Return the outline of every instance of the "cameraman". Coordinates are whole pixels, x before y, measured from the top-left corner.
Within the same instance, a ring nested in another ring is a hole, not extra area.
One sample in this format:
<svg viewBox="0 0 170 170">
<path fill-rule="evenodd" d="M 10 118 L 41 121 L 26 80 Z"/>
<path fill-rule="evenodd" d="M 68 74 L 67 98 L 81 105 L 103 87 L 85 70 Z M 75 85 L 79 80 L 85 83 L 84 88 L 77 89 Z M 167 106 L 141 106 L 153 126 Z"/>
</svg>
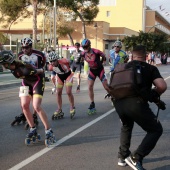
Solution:
<svg viewBox="0 0 170 170">
<path fill-rule="evenodd" d="M 145 62 L 146 60 L 146 55 L 145 46 L 139 45 L 133 49 L 132 54 L 132 61 L 127 64 L 132 64 L 136 66 L 141 65 L 140 71 L 142 84 L 141 83 L 141 89 L 137 96 L 130 97 L 117 100 L 114 100 L 114 105 L 122 123 L 121 133 L 120 138 L 120 145 L 118 155 L 118 166 L 126 166 L 127 163 L 132 169 L 136 170 L 144 170 L 142 163 L 143 158 L 147 155 L 152 151 L 161 135 L 162 135 L 163 131 L 161 123 L 157 119 L 157 118 L 151 109 L 150 109 L 148 101 L 153 102 L 159 106 L 163 111 L 165 108 L 164 102 L 160 101 L 160 95 L 166 91 L 167 87 L 166 83 L 160 74 L 160 73 L 156 67 Z M 138 124 L 147 134 L 146 135 L 136 150 L 133 152 L 130 151 L 131 139 L 134 122 Z M 151 90 L 152 84 L 156 87 Z"/>
</svg>

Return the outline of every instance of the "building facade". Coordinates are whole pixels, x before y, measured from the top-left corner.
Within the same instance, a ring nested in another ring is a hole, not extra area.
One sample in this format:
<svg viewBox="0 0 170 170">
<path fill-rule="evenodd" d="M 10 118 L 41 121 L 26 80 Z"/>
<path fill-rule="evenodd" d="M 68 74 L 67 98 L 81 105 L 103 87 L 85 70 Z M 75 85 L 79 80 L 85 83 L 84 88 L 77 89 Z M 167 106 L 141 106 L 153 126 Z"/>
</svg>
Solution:
<svg viewBox="0 0 170 170">
<path fill-rule="evenodd" d="M 138 35 L 139 31 L 150 32 L 163 32 L 170 35 L 170 23 L 162 16 L 157 12 L 153 10 L 146 6 L 145 0 L 127 0 L 129 1 L 121 0 L 100 0 L 99 6 L 99 12 L 97 16 L 94 20 L 94 23 L 90 25 L 87 24 L 86 27 L 87 38 L 91 40 L 92 47 L 97 48 L 103 51 L 108 55 L 109 50 L 110 50 L 113 43 L 116 39 L 122 40 L 125 36 Z M 16 24 L 11 26 L 10 31 L 8 28 L 4 29 L 0 24 L 0 32 L 8 33 L 10 39 L 14 41 L 19 40 L 23 37 L 30 36 L 32 35 L 32 18 L 22 20 Z M 46 33 L 44 37 L 43 35 L 46 29 L 46 25 L 43 25 L 46 16 L 40 15 L 37 18 L 38 35 L 37 39 L 41 41 L 45 38 L 46 39 L 53 38 L 53 34 L 51 31 L 50 35 Z M 70 22 L 74 30 L 72 37 L 75 42 L 82 42 L 82 25 L 81 21 Z M 71 44 L 67 37 L 60 37 L 58 43 L 66 46 Z"/>
</svg>

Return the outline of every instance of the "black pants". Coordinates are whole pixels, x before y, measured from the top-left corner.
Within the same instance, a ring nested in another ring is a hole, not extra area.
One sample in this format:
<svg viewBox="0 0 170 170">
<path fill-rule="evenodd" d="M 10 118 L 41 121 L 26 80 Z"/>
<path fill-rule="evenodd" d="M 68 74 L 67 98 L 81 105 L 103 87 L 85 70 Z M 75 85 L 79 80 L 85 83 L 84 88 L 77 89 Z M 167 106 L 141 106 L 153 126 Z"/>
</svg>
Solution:
<svg viewBox="0 0 170 170">
<path fill-rule="evenodd" d="M 138 147 L 132 154 L 132 156 L 134 156 L 136 160 L 142 161 L 144 157 L 150 153 L 152 151 L 161 135 L 163 131 L 162 126 L 150 108 L 148 103 L 137 97 L 133 97 L 135 98 L 128 98 L 120 100 L 114 101 L 114 105 L 119 116 L 121 120 L 122 124 L 120 139 L 120 145 L 118 155 L 119 158 L 123 158 L 124 159 L 128 156 L 130 155 L 130 147 L 132 132 L 133 127 L 135 122 L 145 131 L 147 132 L 146 135 L 139 146 Z"/>
</svg>

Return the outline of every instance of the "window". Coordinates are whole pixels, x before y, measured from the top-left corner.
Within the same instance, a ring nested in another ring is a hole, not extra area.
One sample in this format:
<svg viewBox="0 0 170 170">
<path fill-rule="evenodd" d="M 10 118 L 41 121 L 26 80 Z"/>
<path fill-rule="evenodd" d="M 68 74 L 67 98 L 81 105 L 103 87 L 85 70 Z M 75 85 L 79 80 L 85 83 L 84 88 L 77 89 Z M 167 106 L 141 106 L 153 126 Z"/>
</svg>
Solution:
<svg viewBox="0 0 170 170">
<path fill-rule="evenodd" d="M 110 17 L 110 11 L 106 11 L 106 16 L 109 17 Z"/>
<path fill-rule="evenodd" d="M 99 6 L 116 6 L 116 0 L 99 0 Z"/>
<path fill-rule="evenodd" d="M 108 49 L 108 44 L 105 44 L 105 49 Z"/>
</svg>

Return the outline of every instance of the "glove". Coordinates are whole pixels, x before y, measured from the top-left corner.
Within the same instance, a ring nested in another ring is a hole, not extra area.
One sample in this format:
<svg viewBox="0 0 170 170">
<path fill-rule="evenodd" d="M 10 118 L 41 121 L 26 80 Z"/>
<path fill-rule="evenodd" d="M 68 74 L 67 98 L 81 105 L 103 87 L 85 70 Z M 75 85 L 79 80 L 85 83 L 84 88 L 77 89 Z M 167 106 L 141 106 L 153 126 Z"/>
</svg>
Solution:
<svg viewBox="0 0 170 170">
<path fill-rule="evenodd" d="M 158 103 L 154 103 L 158 106 L 159 109 L 164 110 L 166 109 L 166 105 L 161 99 Z"/>
<path fill-rule="evenodd" d="M 37 74 L 37 71 L 35 67 L 28 63 L 27 63 L 20 61 L 15 61 L 14 63 L 16 68 L 15 69 L 11 71 L 13 75 L 17 78 L 24 78 L 25 76 L 29 76 Z"/>
</svg>

